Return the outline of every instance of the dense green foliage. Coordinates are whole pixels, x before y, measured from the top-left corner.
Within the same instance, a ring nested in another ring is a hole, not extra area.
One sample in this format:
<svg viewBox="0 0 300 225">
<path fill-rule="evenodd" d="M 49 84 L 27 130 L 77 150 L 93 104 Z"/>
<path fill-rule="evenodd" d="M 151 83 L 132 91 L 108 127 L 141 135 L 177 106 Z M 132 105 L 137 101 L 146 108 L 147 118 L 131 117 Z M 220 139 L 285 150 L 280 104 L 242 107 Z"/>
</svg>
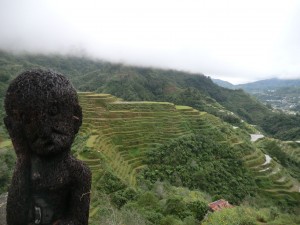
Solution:
<svg viewBox="0 0 300 225">
<path fill-rule="evenodd" d="M 15 162 L 15 156 L 12 149 L 10 148 L 1 148 L 0 151 L 0 194 L 4 192 L 7 192 L 10 181 L 12 174 L 13 167 Z"/>
<path fill-rule="evenodd" d="M 206 111 L 220 117 L 226 121 L 236 125 L 239 121 L 239 118 L 224 111 L 224 107 L 248 122 L 261 126 L 266 117 L 271 118 L 276 125 L 282 130 L 286 129 L 281 124 L 281 119 L 265 106 L 257 101 L 241 90 L 231 90 L 220 87 L 212 82 L 210 78 L 200 74 L 192 74 L 179 71 L 127 66 L 100 61 L 92 60 L 87 58 L 81 57 L 54 55 L 13 55 L 0 50 L 0 82 L 5 83 L 10 79 L 25 69 L 30 69 L 40 67 L 53 69 L 64 74 L 70 78 L 77 89 L 81 91 L 94 91 L 104 93 L 109 93 L 126 100 L 134 100 L 167 101 L 174 102 L 181 105 L 188 105 L 200 110 Z M 284 134 L 285 138 L 299 136 L 299 132 L 295 123 L 288 135 Z M 3 95 L 4 86 L 0 84 L 0 96 Z M 264 124 L 263 128 L 269 133 L 268 125 Z M 275 133 L 276 137 L 281 139 L 281 133 Z M 291 120 L 294 117 L 290 116 Z"/>
<path fill-rule="evenodd" d="M 285 140 L 300 140 L 300 126 L 299 128 L 300 120 L 300 115 L 298 114 L 294 116 L 282 113 L 276 113 L 271 116 L 267 116 L 262 123 L 262 128 L 268 133 L 272 136 L 278 139 Z"/>
<path fill-rule="evenodd" d="M 257 225 L 256 220 L 254 216 L 250 214 L 249 209 L 240 207 L 236 208 L 228 209 L 225 209 L 219 212 L 209 215 L 205 222 L 204 220 L 203 225 Z"/>
<path fill-rule="evenodd" d="M 300 220 L 297 216 L 293 215 L 280 213 L 276 207 L 264 208 L 259 210 L 253 207 L 245 206 L 241 207 L 237 207 L 223 210 L 217 213 L 209 214 L 202 224 L 203 225 L 258 225 L 262 224 L 271 225 L 294 225 L 299 224 Z"/>
<path fill-rule="evenodd" d="M 97 206 L 100 210 L 97 216 L 94 216 L 91 224 L 95 225 L 106 224 L 114 224 L 119 223 L 132 224 L 174 224 L 175 221 L 180 224 L 193 225 L 199 224 L 206 214 L 208 210 L 207 202 L 204 198 L 205 194 L 194 190 L 194 192 L 184 188 L 176 188 L 166 183 L 158 182 L 151 185 L 148 185 L 146 190 L 140 189 L 137 190 L 127 187 L 124 183 L 111 173 L 106 172 L 98 182 L 92 193 L 92 202 L 97 202 Z M 138 219 L 139 223 L 133 222 Z"/>
<path fill-rule="evenodd" d="M 67 75 L 72 81 L 78 90 L 111 93 L 126 100 L 168 101 L 180 105 L 187 105 L 209 113 L 196 112 L 183 106 L 177 107 L 166 104 L 151 106 L 146 112 L 142 110 L 144 104 L 139 104 L 132 110 L 132 105 L 127 104 L 128 108 L 124 109 L 118 104 L 110 105 L 98 99 L 99 104 L 106 105 L 105 110 L 92 102 L 86 110 L 90 112 L 88 120 L 84 121 L 83 127 L 74 144 L 72 152 L 80 159 L 85 161 L 93 172 L 93 181 L 90 225 L 111 224 L 142 225 L 146 224 L 177 225 L 199 225 L 207 212 L 207 203 L 220 198 L 224 198 L 237 205 L 249 201 L 253 207 L 266 207 L 275 206 L 279 208 L 261 217 L 261 212 L 248 213 L 247 209 L 237 207 L 220 214 L 209 214 L 210 223 L 205 220 L 204 224 L 220 224 L 219 219 L 227 220 L 222 224 L 232 224 L 232 218 L 238 224 L 256 224 L 257 221 L 262 222 L 291 221 L 290 224 L 297 224 L 297 217 L 284 217 L 281 210 L 294 212 L 299 194 L 289 189 L 292 181 L 276 185 L 280 175 L 260 171 L 265 155 L 250 142 L 249 133 L 257 132 L 256 128 L 242 122 L 241 118 L 247 121 L 260 126 L 268 133 L 279 138 L 299 140 L 299 132 L 297 116 L 273 113 L 266 107 L 241 90 L 234 91 L 219 87 L 213 83 L 210 78 L 200 74 L 193 74 L 177 71 L 135 67 L 92 60 L 80 57 L 65 57 L 57 55 L 48 56 L 42 55 L 16 55 L 0 52 L 0 97 L 2 97 L 9 81 L 22 70 L 39 67 L 51 68 Z M 282 142 L 264 145 L 262 149 L 291 172 L 293 176 L 298 178 L 299 160 L 279 146 Z M 13 152 L 0 149 L 0 182 L 1 192 L 6 191 L 12 171 L 14 159 Z M 137 186 L 123 181 L 121 175 L 131 178 L 136 176 L 135 172 L 142 172 Z M 0 137 L 7 137 L 0 123 Z M 231 124 L 224 123 L 208 113 L 212 114 Z M 4 109 L 0 108 L 1 123 Z M 122 157 L 128 160 L 118 164 Z M 100 123 L 104 130 L 97 130 Z M 97 116 L 102 120 L 90 120 Z M 171 116 L 168 107 L 175 113 Z M 178 139 L 178 135 L 187 135 Z M 191 117 L 198 117 L 194 121 Z M 144 113 L 147 119 L 143 120 Z M 131 166 L 136 170 L 130 170 Z M 182 112 L 177 111 L 180 107 Z M 140 163 L 143 159 L 145 164 Z"/>
<path fill-rule="evenodd" d="M 253 195 L 255 192 L 255 184 L 251 175 L 243 165 L 236 152 L 232 150 L 229 146 L 223 143 L 222 145 L 215 142 L 213 137 L 209 136 L 196 135 L 174 140 L 172 143 L 165 145 L 158 150 L 147 153 L 146 162 L 148 168 L 143 172 L 143 177 L 152 182 L 156 182 L 157 180 L 168 181 L 172 184 L 179 186 L 183 185 L 191 189 L 200 189 L 219 198 L 225 198 L 236 204 L 240 202 L 248 195 Z"/>
</svg>

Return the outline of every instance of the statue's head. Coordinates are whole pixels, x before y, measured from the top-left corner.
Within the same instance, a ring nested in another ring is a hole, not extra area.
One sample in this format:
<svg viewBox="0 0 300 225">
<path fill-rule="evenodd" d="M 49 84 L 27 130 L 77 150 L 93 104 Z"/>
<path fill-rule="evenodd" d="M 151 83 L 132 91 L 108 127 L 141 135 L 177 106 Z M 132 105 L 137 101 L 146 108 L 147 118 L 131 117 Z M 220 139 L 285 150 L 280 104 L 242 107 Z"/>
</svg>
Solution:
<svg viewBox="0 0 300 225">
<path fill-rule="evenodd" d="M 15 136 L 24 136 L 31 151 L 39 155 L 53 155 L 65 151 L 69 151 L 75 136 L 82 122 L 82 113 L 81 108 L 78 103 L 78 99 L 76 91 L 68 79 L 62 75 L 49 70 L 43 70 L 38 69 L 23 72 L 12 81 L 7 91 L 5 101 L 5 108 L 7 117 L 13 122 L 22 128 L 10 131 L 10 133 L 17 132 L 23 132 Z"/>
</svg>

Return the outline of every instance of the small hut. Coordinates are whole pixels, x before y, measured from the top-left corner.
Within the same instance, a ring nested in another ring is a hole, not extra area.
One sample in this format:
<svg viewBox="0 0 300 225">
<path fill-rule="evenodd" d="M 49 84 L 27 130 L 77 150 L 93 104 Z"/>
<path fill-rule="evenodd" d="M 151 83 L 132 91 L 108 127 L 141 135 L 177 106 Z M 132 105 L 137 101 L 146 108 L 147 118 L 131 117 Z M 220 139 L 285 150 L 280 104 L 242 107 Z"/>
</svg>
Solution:
<svg viewBox="0 0 300 225">
<path fill-rule="evenodd" d="M 223 199 L 219 199 L 221 200 L 218 200 L 208 204 L 209 207 L 212 212 L 219 211 L 225 208 L 232 208 L 233 206 L 227 201 Z"/>
</svg>

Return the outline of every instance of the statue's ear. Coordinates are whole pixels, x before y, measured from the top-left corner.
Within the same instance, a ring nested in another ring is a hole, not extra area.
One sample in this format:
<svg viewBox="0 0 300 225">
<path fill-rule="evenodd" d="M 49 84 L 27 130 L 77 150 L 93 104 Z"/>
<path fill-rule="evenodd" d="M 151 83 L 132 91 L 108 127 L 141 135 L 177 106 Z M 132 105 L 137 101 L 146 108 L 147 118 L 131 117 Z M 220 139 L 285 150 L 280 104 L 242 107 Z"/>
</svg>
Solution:
<svg viewBox="0 0 300 225">
<path fill-rule="evenodd" d="M 12 118 L 11 116 L 5 116 L 3 120 L 6 127 L 11 138 L 14 138 L 18 136 L 23 135 L 23 125 L 22 121 L 16 118 Z"/>
<path fill-rule="evenodd" d="M 78 104 L 77 103 L 74 107 L 73 122 L 74 120 L 74 133 L 77 134 L 82 123 L 82 110 L 80 105 Z"/>
<path fill-rule="evenodd" d="M 12 131 L 12 121 L 10 117 L 6 116 L 5 116 L 3 120 L 4 123 L 9 133 L 13 132 Z"/>
</svg>

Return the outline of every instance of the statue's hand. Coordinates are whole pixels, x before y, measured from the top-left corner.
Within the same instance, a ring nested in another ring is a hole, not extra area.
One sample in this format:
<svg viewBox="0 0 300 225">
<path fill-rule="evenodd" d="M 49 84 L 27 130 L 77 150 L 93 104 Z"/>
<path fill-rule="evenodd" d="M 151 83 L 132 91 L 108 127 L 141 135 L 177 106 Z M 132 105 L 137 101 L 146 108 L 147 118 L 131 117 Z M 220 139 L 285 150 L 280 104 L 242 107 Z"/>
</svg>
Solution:
<svg viewBox="0 0 300 225">
<path fill-rule="evenodd" d="M 24 134 L 23 128 L 23 124 L 19 121 L 11 119 L 10 117 L 6 116 L 4 119 L 4 123 L 7 129 L 12 141 L 16 154 L 19 155 L 26 154 L 29 150 L 25 135 Z"/>
</svg>

